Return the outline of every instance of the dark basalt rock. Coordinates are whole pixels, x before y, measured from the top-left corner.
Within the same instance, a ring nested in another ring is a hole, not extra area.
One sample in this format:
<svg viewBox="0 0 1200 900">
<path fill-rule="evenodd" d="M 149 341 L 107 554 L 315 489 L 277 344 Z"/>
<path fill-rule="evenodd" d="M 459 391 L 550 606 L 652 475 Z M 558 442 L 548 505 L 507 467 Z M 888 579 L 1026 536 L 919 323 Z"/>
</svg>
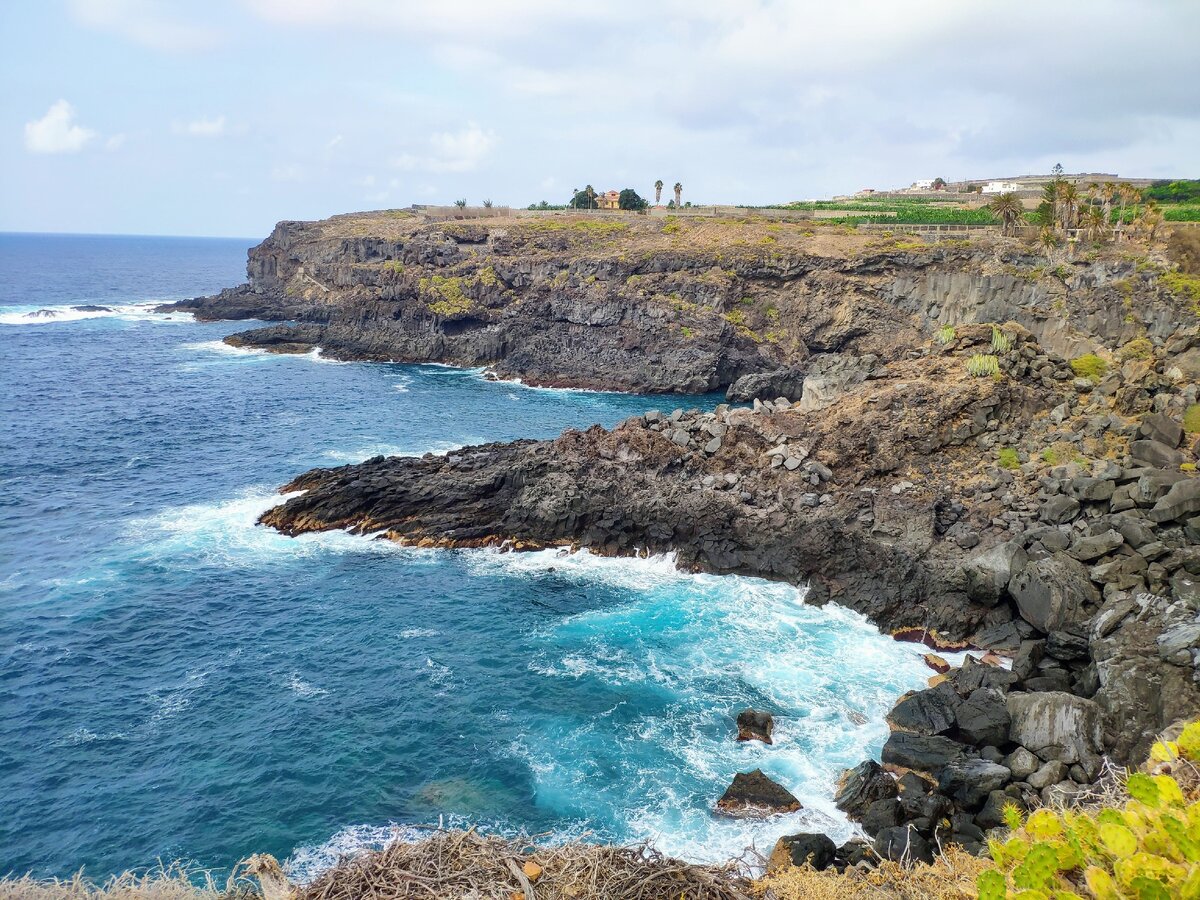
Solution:
<svg viewBox="0 0 1200 900">
<path fill-rule="evenodd" d="M 772 744 L 773 718 L 770 713 L 747 709 L 738 714 L 736 722 L 738 729 L 737 741 L 744 741 L 757 740 L 767 744 Z"/>
<path fill-rule="evenodd" d="M 828 836 L 820 833 L 799 833 L 779 837 L 768 859 L 768 873 L 776 873 L 785 869 L 789 866 L 808 866 L 817 871 L 821 871 L 833 865 L 838 854 L 839 850 Z"/>
<path fill-rule="evenodd" d="M 939 778 L 939 790 L 951 797 L 966 809 L 978 809 L 985 801 L 992 791 L 1002 788 L 1011 778 L 1011 772 L 1004 766 L 981 759 L 970 759 L 952 762 L 943 769 Z"/>
<path fill-rule="evenodd" d="M 896 781 L 874 760 L 866 760 L 853 768 L 845 771 L 839 781 L 834 799 L 836 807 L 844 812 L 853 820 L 861 820 L 869 807 L 875 801 L 897 797 L 898 788 Z"/>
<path fill-rule="evenodd" d="M 873 842 L 874 849 L 881 858 L 899 862 L 923 862 L 931 865 L 933 858 L 933 852 L 929 843 L 911 824 L 884 829 L 877 834 Z"/>
<path fill-rule="evenodd" d="M 1004 693 L 996 689 L 981 687 L 972 692 L 968 698 L 959 705 L 956 716 L 959 735 L 972 743 L 979 745 L 999 745 L 1007 740 L 1011 720 L 1005 701 Z"/>
<path fill-rule="evenodd" d="M 756 399 L 763 400 L 772 400 L 782 397 L 794 402 L 801 399 L 804 381 L 804 373 L 798 369 L 781 369 L 770 372 L 753 373 L 742 376 L 729 387 L 726 394 L 726 399 L 732 402 L 749 402 Z"/>
<path fill-rule="evenodd" d="M 736 773 L 732 783 L 716 804 L 716 812 L 737 817 L 762 817 L 776 814 L 793 812 L 803 809 L 800 801 L 785 788 L 765 775 L 759 768 L 747 773 Z"/>
<path fill-rule="evenodd" d="M 949 764 L 962 759 L 965 755 L 966 748 L 961 744 L 948 738 L 939 736 L 929 736 L 905 732 L 893 732 L 884 745 L 881 756 L 884 763 L 924 772 L 928 772 L 936 776 Z"/>
<path fill-rule="evenodd" d="M 893 728 L 925 735 L 945 734 L 955 726 L 956 710 L 961 701 L 950 683 L 944 682 L 933 688 L 916 692 L 901 700 L 888 715 L 888 722 Z"/>
</svg>

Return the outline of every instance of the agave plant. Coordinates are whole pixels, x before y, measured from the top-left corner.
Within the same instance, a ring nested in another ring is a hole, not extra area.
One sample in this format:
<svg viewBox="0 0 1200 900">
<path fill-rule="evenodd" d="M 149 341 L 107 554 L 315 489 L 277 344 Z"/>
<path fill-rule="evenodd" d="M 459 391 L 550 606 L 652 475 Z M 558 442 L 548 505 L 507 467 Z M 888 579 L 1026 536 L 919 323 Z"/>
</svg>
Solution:
<svg viewBox="0 0 1200 900">
<path fill-rule="evenodd" d="M 968 374 L 974 377 L 996 376 L 1000 372 L 998 356 L 989 354 L 974 354 L 967 361 L 966 366 Z"/>
<path fill-rule="evenodd" d="M 935 335 L 940 344 L 945 345 L 950 343 L 956 339 L 956 329 L 951 325 L 945 325 L 937 330 Z"/>
<path fill-rule="evenodd" d="M 993 354 L 1001 354 L 1007 352 L 1011 347 L 1011 340 L 997 325 L 993 325 L 991 346 Z"/>
</svg>

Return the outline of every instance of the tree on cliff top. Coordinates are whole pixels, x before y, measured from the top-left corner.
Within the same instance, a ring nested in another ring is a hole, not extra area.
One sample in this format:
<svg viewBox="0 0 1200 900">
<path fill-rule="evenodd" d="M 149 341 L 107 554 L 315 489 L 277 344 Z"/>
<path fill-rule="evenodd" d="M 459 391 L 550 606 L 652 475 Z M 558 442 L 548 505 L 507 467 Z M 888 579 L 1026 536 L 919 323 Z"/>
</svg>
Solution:
<svg viewBox="0 0 1200 900">
<path fill-rule="evenodd" d="M 661 203 L 661 196 L 664 185 L 664 183 L 660 178 L 655 183 L 655 204 L 657 205 Z"/>
<path fill-rule="evenodd" d="M 595 191 L 590 185 L 584 189 L 575 191 L 570 204 L 572 208 L 581 209 L 594 209 L 598 208 L 598 204 L 595 199 Z"/>
<path fill-rule="evenodd" d="M 681 201 L 682 185 L 680 182 L 676 182 L 673 188 L 675 199 L 675 207 L 677 208 L 681 206 Z"/>
<path fill-rule="evenodd" d="M 1015 193 L 1007 192 L 999 195 L 989 203 L 988 208 L 1001 222 L 1003 234 L 1007 235 L 1020 223 L 1023 217 L 1023 206 Z"/>
<path fill-rule="evenodd" d="M 633 210 L 635 211 L 645 209 L 648 205 L 647 201 L 639 196 L 635 190 L 631 188 L 626 188 L 619 193 L 618 205 L 621 210 Z"/>
</svg>

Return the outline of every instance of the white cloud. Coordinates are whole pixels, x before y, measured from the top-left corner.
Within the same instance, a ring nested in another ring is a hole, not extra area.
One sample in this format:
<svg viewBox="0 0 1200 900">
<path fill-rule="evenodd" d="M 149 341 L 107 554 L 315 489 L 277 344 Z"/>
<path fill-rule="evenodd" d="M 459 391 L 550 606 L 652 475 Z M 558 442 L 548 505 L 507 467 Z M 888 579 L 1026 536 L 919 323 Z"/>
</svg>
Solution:
<svg viewBox="0 0 1200 900">
<path fill-rule="evenodd" d="M 185 122 L 175 122 L 172 126 L 172 132 L 178 135 L 182 135 L 198 137 L 217 137 L 223 135 L 226 131 L 226 117 L 222 115 L 212 118 L 202 118 Z"/>
<path fill-rule="evenodd" d="M 155 50 L 169 52 L 206 50 L 220 43 L 221 33 L 218 29 L 200 24 L 194 21 L 182 21 L 177 17 L 182 4 L 169 4 L 156 0 L 70 0 L 70 10 L 77 22 L 93 29 L 113 34 Z"/>
<path fill-rule="evenodd" d="M 53 104 L 42 118 L 26 123 L 24 127 L 25 146 L 30 152 L 46 154 L 78 152 L 97 136 L 95 131 L 75 123 L 75 110 L 68 101 L 61 99 Z"/>
<path fill-rule="evenodd" d="M 344 135 L 338 134 L 333 137 L 327 144 L 325 149 L 330 150 L 342 143 L 344 140 Z"/>
<path fill-rule="evenodd" d="M 109 137 L 105 142 L 104 148 L 108 151 L 115 151 L 121 148 L 125 143 L 127 139 L 127 135 L 123 133 L 117 133 Z"/>
<path fill-rule="evenodd" d="M 301 182 L 306 180 L 306 170 L 299 164 L 292 163 L 290 164 L 276 165 L 271 169 L 270 174 L 271 179 L 276 181 L 291 182 Z"/>
<path fill-rule="evenodd" d="M 421 155 L 405 153 L 393 158 L 393 165 L 404 170 L 418 170 L 434 173 L 459 173 L 473 171 L 483 162 L 497 144 L 497 139 L 493 131 L 484 129 L 474 123 L 469 123 L 466 127 L 454 132 L 437 132 L 431 135 L 428 141 L 430 153 Z"/>
</svg>

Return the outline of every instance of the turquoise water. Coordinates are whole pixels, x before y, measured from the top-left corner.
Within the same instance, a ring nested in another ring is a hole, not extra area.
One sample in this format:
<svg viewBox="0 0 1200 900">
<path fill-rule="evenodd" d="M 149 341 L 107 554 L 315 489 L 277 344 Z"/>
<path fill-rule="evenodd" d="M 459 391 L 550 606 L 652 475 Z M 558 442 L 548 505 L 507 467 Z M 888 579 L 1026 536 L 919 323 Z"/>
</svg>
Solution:
<svg viewBox="0 0 1200 900">
<path fill-rule="evenodd" d="M 646 409 L 715 404 L 719 400 L 540 390 L 485 380 L 479 372 L 428 366 L 349 364 L 232 350 L 219 338 L 244 326 L 151 313 L 152 301 L 206 293 L 241 280 L 247 241 L 0 235 L 1 502 L 0 576 L 0 870 L 63 875 L 85 866 L 94 876 L 177 857 L 220 869 L 257 850 L 288 858 L 297 877 L 309 877 L 341 853 L 408 834 L 404 826 L 442 822 L 623 840 L 644 838 L 693 859 L 721 859 L 807 826 L 848 834 L 830 799 L 839 771 L 878 749 L 887 733 L 882 717 L 900 692 L 923 685 L 927 674 L 916 648 L 886 639 L 854 613 L 805 607 L 800 589 L 755 580 L 684 575 L 668 559 L 602 560 L 587 554 L 416 551 L 339 533 L 290 539 L 253 525 L 280 485 L 309 467 L 357 461 L 379 453 L 421 453 L 491 440 L 553 436 L 564 428 L 611 423 Z M 798 815 L 755 824 L 714 817 L 709 810 L 736 771 L 758 767 L 782 780 L 808 807 Z M 776 712 L 779 738 L 774 747 L 733 742 L 733 715 L 748 704 Z M 108 305 L 110 312 L 73 312 L 81 302 Z"/>
</svg>

